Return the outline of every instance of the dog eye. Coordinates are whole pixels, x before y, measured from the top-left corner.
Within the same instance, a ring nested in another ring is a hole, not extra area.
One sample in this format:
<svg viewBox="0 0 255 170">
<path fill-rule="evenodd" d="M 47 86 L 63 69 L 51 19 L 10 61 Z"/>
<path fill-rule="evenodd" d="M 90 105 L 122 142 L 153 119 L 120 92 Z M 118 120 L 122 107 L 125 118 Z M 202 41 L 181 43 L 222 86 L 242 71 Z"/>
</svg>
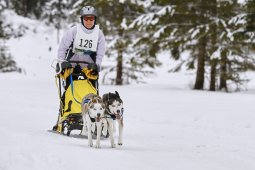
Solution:
<svg viewBox="0 0 255 170">
<path fill-rule="evenodd" d="M 112 105 L 112 107 L 115 107 L 115 105 Z"/>
<path fill-rule="evenodd" d="M 119 106 L 121 106 L 120 102 L 118 105 Z"/>
</svg>

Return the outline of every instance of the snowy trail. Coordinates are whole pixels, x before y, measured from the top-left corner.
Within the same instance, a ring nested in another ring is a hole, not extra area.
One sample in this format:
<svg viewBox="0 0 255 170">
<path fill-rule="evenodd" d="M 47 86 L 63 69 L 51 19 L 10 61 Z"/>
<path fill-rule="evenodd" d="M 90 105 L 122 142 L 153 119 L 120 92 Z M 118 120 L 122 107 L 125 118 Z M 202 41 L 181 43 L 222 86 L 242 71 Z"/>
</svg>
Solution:
<svg viewBox="0 0 255 170">
<path fill-rule="evenodd" d="M 75 138 L 58 135 L 46 132 L 56 122 L 57 102 L 56 88 L 50 80 L 42 81 L 26 76 L 18 77 L 19 85 L 17 84 L 16 74 L 1 76 L 1 89 L 0 94 L 5 97 L 0 98 L 1 108 L 1 126 L 0 131 L 2 135 L 0 149 L 0 169 L 69 169 L 75 167 L 75 169 L 89 167 L 85 169 L 166 169 L 183 170 L 187 169 L 236 170 L 244 169 L 251 170 L 255 168 L 254 158 L 255 154 L 254 140 L 255 132 L 253 100 L 254 95 L 241 93 L 229 94 L 170 89 L 163 85 L 144 85 L 116 87 L 112 86 L 101 86 L 101 94 L 112 91 L 118 90 L 125 103 L 125 115 L 124 146 L 112 150 L 108 139 L 102 140 L 102 149 L 88 148 L 86 138 Z"/>
</svg>

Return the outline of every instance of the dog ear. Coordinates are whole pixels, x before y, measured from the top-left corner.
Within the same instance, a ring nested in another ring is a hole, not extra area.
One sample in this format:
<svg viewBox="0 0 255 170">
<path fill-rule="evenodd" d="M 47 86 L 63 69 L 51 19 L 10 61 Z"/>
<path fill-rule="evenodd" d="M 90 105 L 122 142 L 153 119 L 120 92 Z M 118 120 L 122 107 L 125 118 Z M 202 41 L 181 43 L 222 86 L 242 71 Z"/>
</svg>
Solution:
<svg viewBox="0 0 255 170">
<path fill-rule="evenodd" d="M 115 93 L 117 96 L 118 97 L 120 97 L 118 92 L 116 90 Z"/>
<path fill-rule="evenodd" d="M 102 98 L 98 98 L 98 102 L 100 103 L 104 103 L 103 102 Z"/>
<path fill-rule="evenodd" d="M 81 105 L 81 110 L 82 114 L 86 113 L 84 112 L 85 110 L 85 106 L 83 105 Z"/>
<path fill-rule="evenodd" d="M 102 108 L 105 109 L 105 105 L 106 104 L 102 103 Z"/>
<path fill-rule="evenodd" d="M 94 103 L 91 103 L 89 107 L 91 108 L 89 109 L 93 109 L 94 107 Z"/>
<path fill-rule="evenodd" d="M 95 98 L 93 98 L 91 102 L 93 103 L 97 103 L 97 99 Z"/>
<path fill-rule="evenodd" d="M 107 94 L 104 94 L 102 97 L 102 99 L 103 103 L 107 103 Z"/>
<path fill-rule="evenodd" d="M 82 107 L 83 110 L 81 111 L 85 114 L 88 110 L 88 104 L 84 104 Z"/>
</svg>

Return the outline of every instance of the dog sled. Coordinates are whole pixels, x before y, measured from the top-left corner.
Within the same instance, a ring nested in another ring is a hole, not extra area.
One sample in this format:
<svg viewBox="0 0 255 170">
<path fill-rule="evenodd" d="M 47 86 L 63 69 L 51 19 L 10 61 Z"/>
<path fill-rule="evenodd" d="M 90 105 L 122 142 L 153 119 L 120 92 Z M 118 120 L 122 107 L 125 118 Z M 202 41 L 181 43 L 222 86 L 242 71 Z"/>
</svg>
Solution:
<svg viewBox="0 0 255 170">
<path fill-rule="evenodd" d="M 58 94 L 60 102 L 60 105 L 58 117 L 56 125 L 54 126 L 52 130 L 65 135 L 69 136 L 72 130 L 82 130 L 83 124 L 81 113 L 81 103 L 83 97 L 90 93 L 95 94 L 99 94 L 98 87 L 98 71 L 95 63 L 92 67 L 89 63 L 81 61 L 57 61 L 56 68 L 56 82 L 58 89 Z M 83 69 L 82 65 L 89 65 Z"/>
</svg>

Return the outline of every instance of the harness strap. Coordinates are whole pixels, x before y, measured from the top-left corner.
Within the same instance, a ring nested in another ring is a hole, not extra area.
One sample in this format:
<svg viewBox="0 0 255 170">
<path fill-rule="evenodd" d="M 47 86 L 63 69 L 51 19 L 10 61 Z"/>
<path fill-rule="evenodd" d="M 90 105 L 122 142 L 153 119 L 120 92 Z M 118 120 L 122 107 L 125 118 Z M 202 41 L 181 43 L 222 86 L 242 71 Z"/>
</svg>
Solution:
<svg viewBox="0 0 255 170">
<path fill-rule="evenodd" d="M 74 54 L 72 50 L 73 48 L 73 42 L 74 42 L 73 40 L 66 52 L 66 60 L 69 61 L 70 61 L 70 60 L 73 56 Z"/>
<path fill-rule="evenodd" d="M 105 116 L 105 118 L 110 118 L 114 120 L 116 120 L 116 115 L 110 114 L 111 113 L 108 107 L 106 109 L 107 113 L 108 111 L 107 115 L 111 116 L 109 117 Z"/>
<path fill-rule="evenodd" d="M 82 105 L 86 104 L 90 102 L 90 99 L 85 99 L 82 104 Z"/>
<path fill-rule="evenodd" d="M 114 114 L 115 115 L 111 114 L 108 114 L 111 113 L 108 107 L 107 106 L 106 111 L 109 112 L 107 114 L 111 117 L 107 117 L 105 118 L 110 118 L 114 120 L 116 120 L 116 115 Z M 122 118 L 123 117 L 124 109 L 122 108 L 120 116 Z"/>
</svg>

